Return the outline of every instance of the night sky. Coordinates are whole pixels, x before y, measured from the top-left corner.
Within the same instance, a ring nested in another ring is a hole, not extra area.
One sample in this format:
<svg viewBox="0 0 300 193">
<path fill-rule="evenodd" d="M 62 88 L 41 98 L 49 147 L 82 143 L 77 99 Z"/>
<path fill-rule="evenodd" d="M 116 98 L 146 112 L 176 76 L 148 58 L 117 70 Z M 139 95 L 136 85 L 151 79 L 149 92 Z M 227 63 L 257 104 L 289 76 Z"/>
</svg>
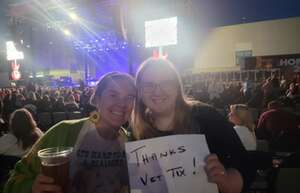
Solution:
<svg viewBox="0 0 300 193">
<path fill-rule="evenodd" d="M 202 4 L 207 4 L 211 7 L 207 10 L 215 12 L 216 17 L 215 22 L 216 25 L 228 25 L 240 23 L 245 23 L 266 20 L 285 18 L 291 17 L 300 16 L 300 0 L 208 0 L 196 0 L 199 7 Z"/>
<path fill-rule="evenodd" d="M 194 10 L 199 11 L 199 16 L 208 20 L 212 26 L 220 26 L 259 21 L 300 16 L 300 0 L 191 0 L 195 6 Z M 7 25 L 7 20 L 6 11 L 9 3 L 19 2 L 22 0 L 0 0 L 0 42 L 5 41 L 5 37 L 8 32 Z"/>
</svg>

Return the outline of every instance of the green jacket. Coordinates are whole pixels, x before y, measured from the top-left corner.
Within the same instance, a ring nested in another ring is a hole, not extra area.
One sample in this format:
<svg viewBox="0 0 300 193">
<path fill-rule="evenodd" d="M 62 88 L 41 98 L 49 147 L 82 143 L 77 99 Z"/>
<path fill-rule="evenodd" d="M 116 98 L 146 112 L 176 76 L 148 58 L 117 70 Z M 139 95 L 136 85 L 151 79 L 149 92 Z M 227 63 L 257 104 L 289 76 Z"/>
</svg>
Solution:
<svg viewBox="0 0 300 193">
<path fill-rule="evenodd" d="M 85 121 L 89 121 L 87 117 L 83 119 L 63 121 L 55 125 L 45 133 L 45 135 L 41 138 L 37 142 L 32 148 L 29 153 L 22 158 L 15 166 L 15 168 L 12 173 L 4 188 L 4 193 L 31 193 L 32 186 L 34 181 L 36 177 L 40 172 L 40 161 L 38 157 L 37 152 L 41 149 L 52 147 L 64 146 L 69 147 L 74 147 L 79 133 Z M 122 132 L 128 140 L 129 135 L 127 131 L 123 129 Z"/>
</svg>

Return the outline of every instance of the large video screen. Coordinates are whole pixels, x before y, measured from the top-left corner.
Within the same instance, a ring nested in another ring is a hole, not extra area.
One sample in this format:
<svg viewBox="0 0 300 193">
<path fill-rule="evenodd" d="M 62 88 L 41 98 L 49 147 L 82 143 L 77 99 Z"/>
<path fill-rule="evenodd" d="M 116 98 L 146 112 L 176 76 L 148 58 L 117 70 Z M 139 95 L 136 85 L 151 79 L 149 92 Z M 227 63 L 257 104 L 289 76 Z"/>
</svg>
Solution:
<svg viewBox="0 0 300 193">
<path fill-rule="evenodd" d="M 6 43 L 7 59 L 8 60 L 15 60 L 24 59 L 24 55 L 22 51 L 19 51 L 17 50 L 13 41 L 7 41 Z"/>
<path fill-rule="evenodd" d="M 145 47 L 158 47 L 177 44 L 177 17 L 170 17 L 172 18 L 167 18 L 156 20 L 146 21 L 145 24 Z"/>
</svg>

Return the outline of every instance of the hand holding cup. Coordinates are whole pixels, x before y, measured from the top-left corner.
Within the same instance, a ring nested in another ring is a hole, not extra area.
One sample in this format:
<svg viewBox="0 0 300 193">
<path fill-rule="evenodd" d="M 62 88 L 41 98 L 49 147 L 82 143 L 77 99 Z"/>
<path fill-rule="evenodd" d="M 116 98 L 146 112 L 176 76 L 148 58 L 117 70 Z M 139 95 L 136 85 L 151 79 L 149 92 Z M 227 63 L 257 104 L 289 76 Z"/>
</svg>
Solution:
<svg viewBox="0 0 300 193">
<path fill-rule="evenodd" d="M 56 191 L 57 189 L 52 186 L 56 186 L 61 187 L 61 192 L 63 193 L 67 193 L 68 191 L 69 179 L 69 171 L 70 159 L 72 151 L 72 147 L 52 147 L 54 148 L 49 148 L 43 149 L 38 152 L 38 155 L 41 161 L 41 167 L 42 175 L 39 175 L 36 180 L 34 185 L 36 185 L 37 190 L 39 190 L 43 188 L 54 188 Z M 40 192 L 35 192 L 38 193 Z"/>
<path fill-rule="evenodd" d="M 62 190 L 60 186 L 54 184 L 54 179 L 50 177 L 46 176 L 42 174 L 39 174 L 36 178 L 33 184 L 32 189 L 32 193 L 42 193 L 46 192 L 57 193 L 62 193 Z"/>
</svg>

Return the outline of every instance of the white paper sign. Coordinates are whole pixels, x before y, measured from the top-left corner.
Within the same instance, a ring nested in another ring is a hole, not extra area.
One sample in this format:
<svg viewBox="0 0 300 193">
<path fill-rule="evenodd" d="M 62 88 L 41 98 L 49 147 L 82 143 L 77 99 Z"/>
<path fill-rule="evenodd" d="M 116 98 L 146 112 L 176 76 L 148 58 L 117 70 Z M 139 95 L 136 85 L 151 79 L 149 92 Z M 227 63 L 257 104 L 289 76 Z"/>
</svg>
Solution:
<svg viewBox="0 0 300 193">
<path fill-rule="evenodd" d="M 131 192 L 148 193 L 216 193 L 218 192 L 216 184 L 210 183 L 207 181 L 207 177 L 203 167 L 204 165 L 204 159 L 209 153 L 205 137 L 204 135 L 174 135 L 170 136 L 162 137 L 126 143 L 126 156 L 127 156 L 130 181 Z"/>
</svg>

